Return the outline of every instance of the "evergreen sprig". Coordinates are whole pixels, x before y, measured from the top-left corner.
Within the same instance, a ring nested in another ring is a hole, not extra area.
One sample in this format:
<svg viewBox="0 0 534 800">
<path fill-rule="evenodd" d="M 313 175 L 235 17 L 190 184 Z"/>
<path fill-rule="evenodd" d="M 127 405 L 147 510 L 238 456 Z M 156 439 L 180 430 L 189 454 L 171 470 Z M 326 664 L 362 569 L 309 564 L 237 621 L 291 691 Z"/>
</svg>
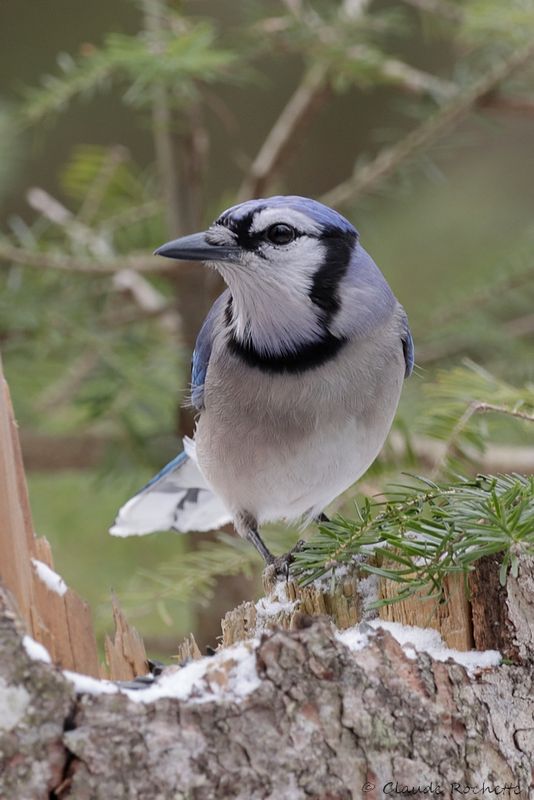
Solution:
<svg viewBox="0 0 534 800">
<path fill-rule="evenodd" d="M 151 93 L 155 85 L 164 86 L 170 90 L 169 99 L 178 107 L 197 95 L 197 82 L 209 83 L 220 80 L 222 72 L 235 60 L 234 54 L 217 46 L 214 26 L 206 22 L 186 24 L 185 20 L 169 12 L 170 18 L 169 24 L 156 44 L 147 32 L 133 36 L 113 33 L 106 36 L 102 46 L 85 45 L 81 56 L 76 58 L 64 53 L 58 57 L 59 74 L 45 76 L 40 87 L 27 89 L 26 101 L 22 109 L 22 119 L 26 124 L 35 125 L 51 114 L 64 110 L 74 98 L 88 96 L 118 83 L 127 87 L 123 100 L 135 106 L 145 106 L 151 102 Z"/>
<path fill-rule="evenodd" d="M 437 597 L 442 595 L 444 577 L 454 572 L 467 574 L 481 557 L 496 554 L 502 554 L 500 578 L 503 585 L 509 570 L 516 575 L 521 554 L 534 554 L 534 477 L 514 475 L 480 476 L 473 479 L 461 478 L 452 483 L 439 484 L 423 478 L 416 478 L 412 484 L 398 486 L 387 492 L 383 501 L 366 501 L 358 508 L 354 520 L 338 516 L 328 523 L 320 524 L 318 532 L 296 556 L 295 573 L 304 586 L 330 573 L 335 577 L 336 569 L 358 562 L 360 570 L 392 580 L 399 584 L 399 594 L 392 601 L 406 598 L 420 592 Z M 382 605 L 392 600 L 377 600 L 372 605 Z"/>
</svg>

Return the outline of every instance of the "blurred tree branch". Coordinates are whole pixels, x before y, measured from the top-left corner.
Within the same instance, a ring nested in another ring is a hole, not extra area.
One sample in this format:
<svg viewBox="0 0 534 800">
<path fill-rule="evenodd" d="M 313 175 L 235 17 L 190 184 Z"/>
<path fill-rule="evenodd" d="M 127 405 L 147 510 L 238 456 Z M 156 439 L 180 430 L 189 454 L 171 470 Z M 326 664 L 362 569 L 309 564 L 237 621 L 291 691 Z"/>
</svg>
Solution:
<svg viewBox="0 0 534 800">
<path fill-rule="evenodd" d="M 291 150 L 296 145 L 298 136 L 314 114 L 316 114 L 332 95 L 332 88 L 329 82 L 328 69 L 326 65 L 318 64 L 306 71 L 300 83 L 269 132 L 240 187 L 237 196 L 238 202 L 251 197 L 258 197 L 264 195 L 275 178 Z M 404 62 L 387 57 L 379 67 L 380 74 L 403 90 L 416 94 L 429 93 L 442 99 L 450 97 L 455 91 L 454 84 L 412 67 Z M 363 44 L 352 49 L 351 58 L 355 60 L 368 58 L 370 52 Z"/>
<path fill-rule="evenodd" d="M 333 95 L 333 87 L 336 77 L 336 67 L 325 58 L 321 61 L 313 60 L 312 65 L 305 70 L 300 82 L 269 131 L 240 186 L 237 195 L 237 201 L 264 195 L 277 176 L 303 129 Z M 440 100 L 448 99 L 457 90 L 454 84 L 429 73 L 413 67 L 398 59 L 383 55 L 378 56 L 374 49 L 360 42 L 347 48 L 344 55 L 346 63 L 372 66 L 376 80 L 389 82 L 404 91 L 416 94 L 429 94 Z M 369 5 L 368 0 L 362 0 L 351 14 L 351 23 L 365 15 Z M 342 4 L 338 13 L 337 24 L 342 27 L 345 8 Z M 358 79 L 356 75 L 353 82 L 358 85 Z"/>
<path fill-rule="evenodd" d="M 238 202 L 248 198 L 261 196 L 265 193 L 267 185 L 272 181 L 295 141 L 297 136 L 313 114 L 325 103 L 331 91 L 327 79 L 327 68 L 323 65 L 316 65 L 306 71 L 300 83 L 269 132 L 240 187 L 237 194 Z"/>
<path fill-rule="evenodd" d="M 443 18 L 452 22 L 460 22 L 463 17 L 462 9 L 447 0 L 403 0 L 404 3 L 421 11 L 427 12 Z"/>
<path fill-rule="evenodd" d="M 478 414 L 495 413 L 516 418 L 528 422 L 534 422 L 534 414 L 492 403 L 474 400 L 468 406 L 453 428 L 447 441 L 444 449 L 435 463 L 430 478 L 435 479 L 442 474 L 448 463 L 448 459 L 455 450 L 461 436 L 467 427 L 472 417 Z"/>
<path fill-rule="evenodd" d="M 0 262 L 8 264 L 18 264 L 36 269 L 46 269 L 89 274 L 113 274 L 125 269 L 131 269 L 142 273 L 165 274 L 176 271 L 176 266 L 171 263 L 167 263 L 160 258 L 152 257 L 144 253 L 140 254 L 132 253 L 105 259 L 92 257 L 80 258 L 49 250 L 45 251 L 33 250 L 26 247 L 18 247 L 0 240 Z"/>
<path fill-rule="evenodd" d="M 534 474 L 534 448 L 527 446 L 488 444 L 483 452 L 470 451 L 472 465 L 467 465 L 465 470 L 466 474 L 474 474 L 478 472 L 493 473 L 509 473 Z M 429 437 L 416 434 L 411 436 L 408 446 L 404 437 L 394 430 L 390 435 L 389 443 L 396 458 L 403 464 L 410 454 L 418 460 L 424 469 L 433 469 L 437 463 L 443 460 L 448 444 Z"/>
<path fill-rule="evenodd" d="M 449 127 L 457 123 L 468 113 L 490 92 L 534 57 L 534 44 L 529 44 L 518 50 L 513 51 L 485 75 L 466 88 L 458 90 L 457 96 L 431 117 L 393 146 L 382 150 L 370 163 L 357 169 L 352 177 L 342 182 L 324 194 L 321 199 L 325 204 L 335 206 L 344 206 L 373 191 L 395 172 L 399 167 L 444 133 Z"/>
<path fill-rule="evenodd" d="M 173 120 L 168 100 L 168 88 L 162 83 L 155 83 L 152 88 L 152 131 L 157 169 L 164 200 L 164 210 L 167 230 L 169 237 L 176 236 L 184 232 L 183 217 L 181 207 L 175 152 L 172 132 Z M 163 26 L 169 24 L 169 20 L 165 18 L 166 4 L 164 0 L 143 0 L 143 6 L 146 30 L 150 35 L 150 47 L 155 59 L 162 59 L 164 52 L 164 45 L 162 41 Z"/>
</svg>

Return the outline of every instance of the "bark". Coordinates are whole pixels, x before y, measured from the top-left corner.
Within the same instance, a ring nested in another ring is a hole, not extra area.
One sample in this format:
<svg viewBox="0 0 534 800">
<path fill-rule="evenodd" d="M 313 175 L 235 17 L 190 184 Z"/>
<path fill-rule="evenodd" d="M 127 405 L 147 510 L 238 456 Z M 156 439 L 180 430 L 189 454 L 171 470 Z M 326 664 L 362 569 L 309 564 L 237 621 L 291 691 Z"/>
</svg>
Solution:
<svg viewBox="0 0 534 800">
<path fill-rule="evenodd" d="M 21 633 L 4 600 L 0 615 L 0 686 L 11 712 L 0 721 L 0 798 L 45 798 L 89 800 L 132 798 L 173 798 L 207 800 L 212 798 L 332 800 L 405 794 L 402 787 L 431 787 L 426 793 L 443 797 L 476 796 L 485 788 L 519 787 L 500 791 L 504 796 L 531 797 L 531 762 L 534 749 L 533 673 L 525 667 L 508 665 L 480 672 L 472 679 L 459 664 L 434 662 L 426 653 L 410 660 L 391 636 L 379 630 L 366 647 L 354 654 L 336 638 L 329 621 L 302 616 L 299 630 L 267 632 L 255 646 L 256 667 L 260 680 L 256 689 L 240 699 L 223 691 L 207 703 L 163 698 L 151 704 L 135 703 L 123 695 L 74 695 L 71 685 L 50 665 L 30 660 L 21 643 Z M 224 663 L 213 680 L 224 687 Z"/>
<path fill-rule="evenodd" d="M 22 644 L 23 629 L 7 601 L 7 596 L 0 591 L 0 796 L 4 800 L 39 800 L 47 798 L 52 790 L 61 783 L 69 754 L 63 740 L 64 728 L 74 708 L 75 696 L 73 688 L 63 677 L 61 673 L 40 662 L 30 660 Z"/>
<path fill-rule="evenodd" d="M 534 664 L 534 557 L 522 554 L 520 559 L 517 577 L 509 573 L 504 587 L 499 581 L 499 572 L 503 556 L 488 556 L 479 560 L 476 570 L 469 577 L 474 642 L 477 649 L 498 649 L 504 657 L 513 661 Z"/>
</svg>

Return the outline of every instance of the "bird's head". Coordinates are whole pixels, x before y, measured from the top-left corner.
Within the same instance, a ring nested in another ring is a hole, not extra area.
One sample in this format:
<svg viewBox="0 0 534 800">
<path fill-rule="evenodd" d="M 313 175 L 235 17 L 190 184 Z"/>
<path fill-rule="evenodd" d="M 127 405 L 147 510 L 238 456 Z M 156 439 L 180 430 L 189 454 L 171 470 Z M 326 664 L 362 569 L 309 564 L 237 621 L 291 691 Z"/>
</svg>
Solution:
<svg viewBox="0 0 534 800">
<path fill-rule="evenodd" d="M 312 199 L 296 196 L 277 196 L 272 198 L 251 200 L 232 207 L 222 213 L 206 231 L 177 239 L 155 250 L 157 255 L 189 261 L 203 261 L 217 269 L 229 287 L 232 295 L 232 325 L 235 336 L 242 341 L 249 340 L 260 350 L 267 352 L 281 352 L 289 348 L 296 350 L 302 345 L 323 337 L 341 308 L 342 300 L 341 284 L 354 260 L 359 235 L 352 224 L 336 211 Z"/>
<path fill-rule="evenodd" d="M 357 232 L 349 222 L 337 212 L 314 200 L 297 196 L 279 196 L 266 199 L 251 200 L 232 207 L 222 213 L 206 231 L 172 241 L 157 249 L 155 254 L 175 259 L 204 261 L 216 267 L 228 282 L 250 277 L 255 284 L 274 283 L 279 287 L 298 284 L 311 293 L 319 278 L 317 272 L 325 269 L 325 263 L 336 266 L 339 273 L 342 263 L 349 259 L 357 239 Z M 333 288 L 332 273 L 328 285 Z"/>
</svg>

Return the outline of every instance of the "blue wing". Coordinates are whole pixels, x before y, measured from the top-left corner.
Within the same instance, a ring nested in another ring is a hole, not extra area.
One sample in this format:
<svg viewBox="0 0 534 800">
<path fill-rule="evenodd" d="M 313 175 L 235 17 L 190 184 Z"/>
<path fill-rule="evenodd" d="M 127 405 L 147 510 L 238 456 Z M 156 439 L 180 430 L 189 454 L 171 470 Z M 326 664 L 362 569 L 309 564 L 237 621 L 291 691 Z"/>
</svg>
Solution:
<svg viewBox="0 0 534 800">
<path fill-rule="evenodd" d="M 414 344 L 407 318 L 404 316 L 403 325 L 403 330 L 401 336 L 405 362 L 406 366 L 405 375 L 406 378 L 410 376 L 413 370 L 415 354 L 414 351 Z"/>
<path fill-rule="evenodd" d="M 191 385 L 191 401 L 193 406 L 199 411 L 204 408 L 204 384 L 211 354 L 215 324 L 227 303 L 230 296 L 230 292 L 227 288 L 216 300 L 207 315 L 198 335 L 195 346 L 192 358 Z"/>
<path fill-rule="evenodd" d="M 156 531 L 171 530 L 179 532 L 215 530 L 231 520 L 231 516 L 221 501 L 209 488 L 196 463 L 194 443 L 186 439 L 184 443 L 185 450 L 165 467 L 142 489 L 121 508 L 110 531 L 114 535 L 119 536 L 142 535 Z"/>
</svg>

